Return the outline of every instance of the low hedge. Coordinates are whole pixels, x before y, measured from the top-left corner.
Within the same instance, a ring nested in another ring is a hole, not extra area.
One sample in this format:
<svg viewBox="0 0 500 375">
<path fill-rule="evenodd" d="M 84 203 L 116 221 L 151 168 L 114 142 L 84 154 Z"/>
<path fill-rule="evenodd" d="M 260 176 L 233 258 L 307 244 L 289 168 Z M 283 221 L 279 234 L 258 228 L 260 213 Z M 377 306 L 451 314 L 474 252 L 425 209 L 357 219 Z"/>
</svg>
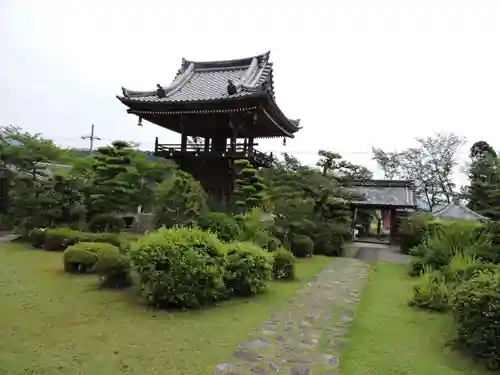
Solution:
<svg viewBox="0 0 500 375">
<path fill-rule="evenodd" d="M 108 243 L 88 242 L 80 242 L 70 246 L 64 251 L 63 263 L 64 261 L 64 271 L 72 273 L 90 273 L 98 260 L 100 253 L 104 252 L 119 253 L 118 248 Z"/>
<path fill-rule="evenodd" d="M 117 233 L 96 233 L 82 232 L 65 227 L 59 228 L 51 228 L 43 231 L 37 230 L 36 232 L 32 231 L 33 235 L 29 237 L 32 245 L 39 248 L 43 237 L 43 248 L 50 251 L 64 251 L 67 247 L 75 244 L 79 242 L 95 242 L 108 243 L 117 247 L 123 250 L 136 238 L 135 236 Z"/>
</svg>

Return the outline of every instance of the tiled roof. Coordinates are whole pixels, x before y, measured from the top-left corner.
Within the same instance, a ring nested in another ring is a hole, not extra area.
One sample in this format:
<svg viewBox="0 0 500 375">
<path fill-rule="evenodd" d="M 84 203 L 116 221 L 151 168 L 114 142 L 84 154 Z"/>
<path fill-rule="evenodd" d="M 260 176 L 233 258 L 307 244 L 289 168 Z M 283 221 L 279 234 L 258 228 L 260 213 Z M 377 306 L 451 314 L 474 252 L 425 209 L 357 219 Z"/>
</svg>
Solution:
<svg viewBox="0 0 500 375">
<path fill-rule="evenodd" d="M 437 219 L 459 220 L 484 221 L 489 219 L 473 211 L 461 203 L 456 204 L 452 202 L 438 210 L 432 213 Z"/>
<path fill-rule="evenodd" d="M 157 89 L 150 91 L 135 91 L 122 88 L 123 96 L 118 98 L 123 102 L 194 102 L 220 100 L 235 98 L 263 93 L 267 90 L 274 96 L 273 87 L 272 64 L 269 60 L 269 52 L 264 54 L 248 58 L 235 60 L 204 62 L 196 62 L 183 59 L 182 66 L 173 82 L 168 86 L 157 85 Z"/>
<path fill-rule="evenodd" d="M 351 203 L 361 206 L 365 205 L 380 206 L 407 207 L 412 207 L 416 205 L 411 181 L 401 180 L 368 180 L 366 181 L 350 181 L 344 188 L 348 191 L 357 195 L 361 195 L 365 199 L 353 199 Z"/>
</svg>

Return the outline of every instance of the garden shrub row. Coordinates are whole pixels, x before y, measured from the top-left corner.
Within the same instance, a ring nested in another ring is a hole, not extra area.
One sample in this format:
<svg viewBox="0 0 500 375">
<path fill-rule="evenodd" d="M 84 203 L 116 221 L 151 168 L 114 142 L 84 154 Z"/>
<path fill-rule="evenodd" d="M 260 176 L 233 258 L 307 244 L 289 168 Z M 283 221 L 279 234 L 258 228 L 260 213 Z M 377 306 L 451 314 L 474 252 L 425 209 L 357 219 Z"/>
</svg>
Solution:
<svg viewBox="0 0 500 375">
<path fill-rule="evenodd" d="M 105 232 L 97 233 L 83 232 L 64 227 L 59 228 L 39 229 L 33 229 L 29 234 L 28 239 L 34 248 L 43 248 L 50 251 L 64 251 L 67 247 L 80 242 L 96 242 L 107 243 L 116 246 L 122 250 L 126 250 L 130 243 L 138 237 L 134 235 L 122 233 L 109 233 Z"/>
<path fill-rule="evenodd" d="M 264 220 L 265 215 L 258 209 L 253 209 L 243 214 L 231 216 L 221 212 L 210 212 L 200 215 L 197 224 L 199 228 L 213 232 L 224 242 L 239 241 L 252 241 L 267 251 L 273 252 L 284 246 L 290 249 L 295 257 L 310 257 L 313 253 L 329 256 L 341 256 L 345 243 L 349 240 L 351 235 L 348 226 L 339 224 L 322 222 L 317 223 L 305 218 L 289 222 L 287 230 L 278 225 L 274 225 L 274 219 Z"/>
<path fill-rule="evenodd" d="M 251 296 L 263 291 L 272 275 L 277 278 L 293 278 L 293 255 L 281 249 L 274 254 L 268 253 L 254 243 L 234 241 L 224 244 L 215 234 L 196 228 L 162 228 L 143 237 L 132 245 L 129 254 L 134 267 L 138 274 L 142 293 L 148 302 L 158 307 L 195 308 L 235 296 Z"/>
<path fill-rule="evenodd" d="M 487 363 L 490 368 L 498 369 L 500 364 L 500 270 L 498 253 L 496 224 L 483 225 L 475 223 L 461 222 L 443 222 L 434 226 L 410 252 L 415 257 L 410 266 L 409 273 L 413 276 L 420 276 L 419 283 L 415 287 L 410 305 L 430 310 L 450 312 L 455 324 L 456 341 L 459 346 Z"/>
</svg>

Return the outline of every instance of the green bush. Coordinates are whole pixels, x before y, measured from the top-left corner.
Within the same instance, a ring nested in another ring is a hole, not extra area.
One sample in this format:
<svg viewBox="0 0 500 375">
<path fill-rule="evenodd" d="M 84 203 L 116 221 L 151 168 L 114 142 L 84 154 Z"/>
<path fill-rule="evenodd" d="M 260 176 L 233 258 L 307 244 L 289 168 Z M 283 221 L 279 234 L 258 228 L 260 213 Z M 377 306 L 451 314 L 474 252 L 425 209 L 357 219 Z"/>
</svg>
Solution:
<svg viewBox="0 0 500 375">
<path fill-rule="evenodd" d="M 428 214 L 424 213 L 410 215 L 407 219 L 402 221 L 399 231 L 398 236 L 398 240 L 402 252 L 407 253 L 414 247 L 422 243 L 429 228 L 429 223 L 432 217 Z"/>
<path fill-rule="evenodd" d="M 103 243 L 80 242 L 71 246 L 70 246 L 65 250 L 63 259 L 64 263 L 64 269 L 66 272 L 77 273 L 90 273 L 92 270 L 98 259 L 99 253 L 105 251 L 112 251 L 119 252 L 117 248 L 111 244 Z"/>
<path fill-rule="evenodd" d="M 239 296 L 249 296 L 254 295 L 264 290 L 270 278 L 271 268 L 270 258 L 264 250 L 255 244 L 248 242 L 239 242 L 235 241 L 227 245 L 226 266 L 226 285 L 229 289 L 230 293 Z"/>
<path fill-rule="evenodd" d="M 477 224 L 473 225 L 467 222 L 452 222 L 445 224 L 440 224 L 439 229 L 435 228 L 426 235 L 424 242 L 411 250 L 411 254 L 420 258 L 424 265 L 429 267 L 435 270 L 439 270 L 448 265 L 453 257 L 458 253 L 468 253 L 482 259 L 491 249 L 491 244 L 489 236 L 477 230 L 478 228 Z"/>
<path fill-rule="evenodd" d="M 424 273 L 425 269 L 425 264 L 423 260 L 421 259 L 415 258 L 417 259 L 412 259 L 409 264 L 408 275 L 412 277 L 415 277 L 420 276 Z"/>
<path fill-rule="evenodd" d="M 35 228 L 30 231 L 28 235 L 28 240 L 31 245 L 36 248 L 43 248 L 45 240 L 46 234 L 47 229 L 43 228 Z"/>
<path fill-rule="evenodd" d="M 499 369 L 500 360 L 500 273 L 490 274 L 485 274 L 481 274 L 459 285 L 453 294 L 450 301 L 452 313 L 456 327 L 456 340 L 460 345 L 468 350 L 474 355 L 486 361 L 489 366 L 494 369 Z"/>
<path fill-rule="evenodd" d="M 205 230 L 209 230 L 217 234 L 220 239 L 226 242 L 230 242 L 236 240 L 240 233 L 240 229 L 237 222 L 235 218 L 224 213 L 220 212 L 208 212 L 200 215 L 198 219 L 198 225 L 201 229 Z"/>
<path fill-rule="evenodd" d="M 314 243 L 308 236 L 302 235 L 293 235 L 291 242 L 291 250 L 293 254 L 297 257 L 308 257 L 312 255 L 314 247 Z"/>
<path fill-rule="evenodd" d="M 47 229 L 45 236 L 44 243 L 44 249 L 52 251 L 64 251 L 67 247 L 75 244 L 80 241 L 79 236 L 80 232 L 64 227 L 59 228 L 55 228 Z"/>
<path fill-rule="evenodd" d="M 435 311 L 444 311 L 448 310 L 449 306 L 448 302 L 449 298 L 450 290 L 443 277 L 438 271 L 432 272 L 424 273 L 420 281 L 419 285 L 415 286 L 413 292 L 413 296 L 408 305 L 412 306 Z"/>
<path fill-rule="evenodd" d="M 100 214 L 95 216 L 90 220 L 88 225 L 91 232 L 113 232 L 117 233 L 122 231 L 125 227 L 125 222 L 123 218 L 114 215 L 104 214 Z"/>
<path fill-rule="evenodd" d="M 111 244 L 121 249 L 127 248 L 130 242 L 134 240 L 137 236 L 114 233 L 97 233 L 81 232 L 65 227 L 63 228 L 55 228 L 47 229 L 44 238 L 44 247 L 46 250 L 63 251 L 68 247 L 79 242 L 102 242 Z"/>
<path fill-rule="evenodd" d="M 101 285 L 105 287 L 122 288 L 132 285 L 132 281 L 130 276 L 131 264 L 128 256 L 118 251 L 116 247 L 104 249 L 98 253 L 97 261 L 93 267 L 91 272 L 98 274 L 101 279 Z"/>
<path fill-rule="evenodd" d="M 478 263 L 478 261 L 475 255 L 468 252 L 457 252 L 451 259 L 447 266 L 443 266 L 442 273 L 446 282 L 454 284 L 459 283 L 463 280 L 466 272 L 471 272 L 471 267 L 475 267 Z"/>
<path fill-rule="evenodd" d="M 190 308 L 202 306 L 221 299 L 228 293 L 224 282 L 225 270 L 225 246 L 214 234 L 195 228 L 162 228 L 148 234 L 132 244 L 129 255 L 139 276 L 143 294 L 148 302 L 158 307 L 173 307 Z"/>
<path fill-rule="evenodd" d="M 351 235 L 348 226 L 335 224 L 320 223 L 316 226 L 316 230 L 311 233 L 311 238 L 314 244 L 314 253 L 329 256 L 342 256 L 345 244 Z"/>
<path fill-rule="evenodd" d="M 266 250 L 272 252 L 276 250 L 277 248 L 281 246 L 281 241 L 275 237 L 265 230 L 261 229 L 257 229 L 251 236 L 246 236 L 243 241 L 248 241 L 253 242 L 261 247 Z"/>
<path fill-rule="evenodd" d="M 467 281 L 480 274 L 493 274 L 500 271 L 500 267 L 496 264 L 490 263 L 476 263 L 470 265 L 463 269 L 462 273 L 461 273 L 460 277 L 462 281 Z"/>
<path fill-rule="evenodd" d="M 278 248 L 273 254 L 273 261 L 272 274 L 274 279 L 280 279 L 291 280 L 295 278 L 295 257 L 290 251 L 283 248 Z"/>
</svg>

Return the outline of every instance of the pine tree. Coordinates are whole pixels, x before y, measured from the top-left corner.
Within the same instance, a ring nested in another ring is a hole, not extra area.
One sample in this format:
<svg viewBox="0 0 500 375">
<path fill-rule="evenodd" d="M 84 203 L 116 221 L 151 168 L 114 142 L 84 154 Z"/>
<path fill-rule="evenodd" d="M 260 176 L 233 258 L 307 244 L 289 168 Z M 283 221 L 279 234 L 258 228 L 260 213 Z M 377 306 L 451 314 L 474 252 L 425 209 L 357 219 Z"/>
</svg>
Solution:
<svg viewBox="0 0 500 375">
<path fill-rule="evenodd" d="M 467 207 L 478 213 L 494 220 L 500 219 L 500 161 L 492 148 L 485 141 L 481 141 L 475 143 L 471 148 L 470 156 L 472 161 L 468 173 L 470 181 L 470 185 L 467 190 L 469 202 Z"/>
</svg>

